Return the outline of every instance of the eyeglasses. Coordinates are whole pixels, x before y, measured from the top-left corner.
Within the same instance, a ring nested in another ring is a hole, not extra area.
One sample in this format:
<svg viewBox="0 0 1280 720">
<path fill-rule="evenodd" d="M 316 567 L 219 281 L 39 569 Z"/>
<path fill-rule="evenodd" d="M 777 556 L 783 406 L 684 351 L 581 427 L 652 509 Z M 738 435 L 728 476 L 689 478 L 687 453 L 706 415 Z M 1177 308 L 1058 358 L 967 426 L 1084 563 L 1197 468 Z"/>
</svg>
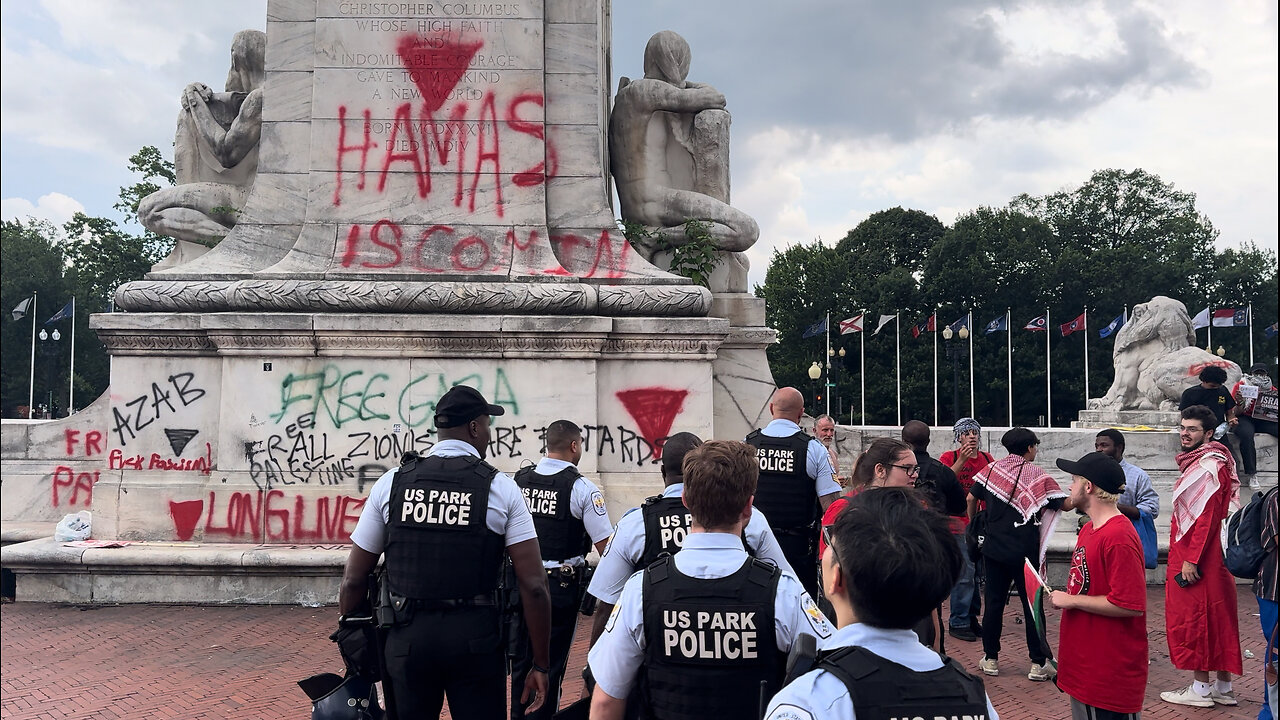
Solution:
<svg viewBox="0 0 1280 720">
<path fill-rule="evenodd" d="M 920 471 L 920 465 L 902 465 L 892 464 L 888 466 L 901 469 L 909 476 L 914 477 L 919 475 Z"/>
<path fill-rule="evenodd" d="M 821 534 L 825 543 L 831 550 L 836 565 L 842 565 L 831 536 L 831 526 L 825 525 L 821 527 Z"/>
<path fill-rule="evenodd" d="M 1198 432 L 1201 433 L 1208 432 L 1201 427 L 1193 426 L 1190 427 L 1186 426 L 1179 426 L 1179 430 L 1180 434 L 1189 434 Z"/>
</svg>

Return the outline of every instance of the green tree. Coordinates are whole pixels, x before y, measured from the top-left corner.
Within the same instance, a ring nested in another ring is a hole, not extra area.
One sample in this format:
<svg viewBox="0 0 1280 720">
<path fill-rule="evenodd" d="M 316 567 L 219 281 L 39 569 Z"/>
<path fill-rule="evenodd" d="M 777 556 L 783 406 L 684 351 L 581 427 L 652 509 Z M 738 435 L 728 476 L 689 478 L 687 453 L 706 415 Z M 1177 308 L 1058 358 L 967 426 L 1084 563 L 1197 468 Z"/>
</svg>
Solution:
<svg viewBox="0 0 1280 720">
<path fill-rule="evenodd" d="M 47 344 L 35 358 L 36 372 L 32 376 L 33 321 L 36 333 L 43 327 L 43 322 L 58 311 L 69 298 L 64 277 L 65 258 L 57 229 L 47 222 L 28 218 L 25 222 L 4 221 L 0 229 L 0 307 L 4 312 L 0 330 L 0 403 L 6 417 L 18 416 L 18 407 L 27 405 L 30 385 L 34 379 L 35 402 L 39 404 L 49 396 L 50 378 L 46 368 L 51 366 L 52 356 L 44 353 L 53 348 Z M 24 317 L 15 321 L 10 312 L 33 294 L 37 295 L 34 310 L 29 307 Z M 53 389 L 65 405 L 65 379 L 59 385 L 55 374 Z"/>
</svg>

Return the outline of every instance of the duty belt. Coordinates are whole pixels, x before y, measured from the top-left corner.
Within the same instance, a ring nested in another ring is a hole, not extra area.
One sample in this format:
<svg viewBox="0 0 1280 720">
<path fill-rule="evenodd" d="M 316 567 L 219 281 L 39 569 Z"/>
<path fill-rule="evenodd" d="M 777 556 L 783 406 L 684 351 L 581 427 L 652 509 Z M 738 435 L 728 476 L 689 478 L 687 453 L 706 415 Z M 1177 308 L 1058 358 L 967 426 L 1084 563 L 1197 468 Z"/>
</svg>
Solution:
<svg viewBox="0 0 1280 720">
<path fill-rule="evenodd" d="M 471 607 L 496 607 L 498 603 L 494 593 L 485 593 L 468 598 L 446 599 L 408 599 L 408 604 L 412 609 L 434 611 L 455 609 Z"/>
</svg>

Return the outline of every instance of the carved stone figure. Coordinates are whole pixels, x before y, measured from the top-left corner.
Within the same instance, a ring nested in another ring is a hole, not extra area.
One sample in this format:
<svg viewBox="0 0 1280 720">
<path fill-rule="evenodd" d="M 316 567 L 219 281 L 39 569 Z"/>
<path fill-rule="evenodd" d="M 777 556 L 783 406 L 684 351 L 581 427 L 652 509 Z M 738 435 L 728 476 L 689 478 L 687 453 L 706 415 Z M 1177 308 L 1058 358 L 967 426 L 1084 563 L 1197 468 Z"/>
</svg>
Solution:
<svg viewBox="0 0 1280 720">
<path fill-rule="evenodd" d="M 234 36 L 231 51 L 232 62 L 223 93 L 216 93 L 202 83 L 191 83 L 183 92 L 175 142 L 176 186 L 162 189 L 144 198 L 139 206 L 138 217 L 141 224 L 157 234 L 173 237 L 179 241 L 172 255 L 156 269 L 193 258 L 222 239 L 236 223 L 236 216 L 243 207 L 257 173 L 258 149 L 262 120 L 262 86 L 265 74 L 266 34 L 256 30 L 243 30 Z"/>
<path fill-rule="evenodd" d="M 634 81 L 621 78 L 609 125 L 611 168 L 616 183 L 623 219 L 648 225 L 675 247 L 688 243 L 684 225 L 689 219 L 705 222 L 719 249 L 739 254 L 752 246 L 760 235 L 756 220 L 729 205 L 729 113 L 725 111 L 725 97 L 709 85 L 686 80 L 692 56 L 688 43 L 674 31 L 662 31 L 649 38 L 644 55 L 644 77 Z M 741 266 L 742 288 L 745 292 L 745 257 L 732 257 L 730 262 Z M 636 247 L 651 260 L 656 253 L 655 247 Z"/>
<path fill-rule="evenodd" d="M 1198 374 L 1206 365 L 1219 365 L 1228 372 L 1228 388 L 1241 377 L 1241 370 L 1237 364 L 1219 357 L 1195 345 L 1196 335 L 1184 303 L 1164 296 L 1156 296 L 1149 302 L 1135 306 L 1128 322 L 1117 334 L 1113 355 L 1115 378 L 1105 397 L 1089 400 L 1089 408 L 1099 410 L 1176 410 L 1183 391 L 1199 383 Z"/>
</svg>

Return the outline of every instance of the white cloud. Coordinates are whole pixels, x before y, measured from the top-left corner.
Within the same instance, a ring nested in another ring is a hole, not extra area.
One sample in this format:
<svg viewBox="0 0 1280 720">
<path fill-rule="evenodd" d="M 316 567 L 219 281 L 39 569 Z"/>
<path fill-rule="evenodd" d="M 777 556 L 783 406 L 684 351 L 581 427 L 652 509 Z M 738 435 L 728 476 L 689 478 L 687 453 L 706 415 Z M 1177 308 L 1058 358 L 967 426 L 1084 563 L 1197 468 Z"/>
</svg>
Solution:
<svg viewBox="0 0 1280 720">
<path fill-rule="evenodd" d="M 48 221 L 59 227 L 71 219 L 74 214 L 85 210 L 84 206 L 75 199 L 60 193 L 53 192 L 40 197 L 35 204 L 24 198 L 16 197 L 3 199 L 0 203 L 0 216 L 5 220 L 23 221 L 30 217 Z"/>
</svg>

